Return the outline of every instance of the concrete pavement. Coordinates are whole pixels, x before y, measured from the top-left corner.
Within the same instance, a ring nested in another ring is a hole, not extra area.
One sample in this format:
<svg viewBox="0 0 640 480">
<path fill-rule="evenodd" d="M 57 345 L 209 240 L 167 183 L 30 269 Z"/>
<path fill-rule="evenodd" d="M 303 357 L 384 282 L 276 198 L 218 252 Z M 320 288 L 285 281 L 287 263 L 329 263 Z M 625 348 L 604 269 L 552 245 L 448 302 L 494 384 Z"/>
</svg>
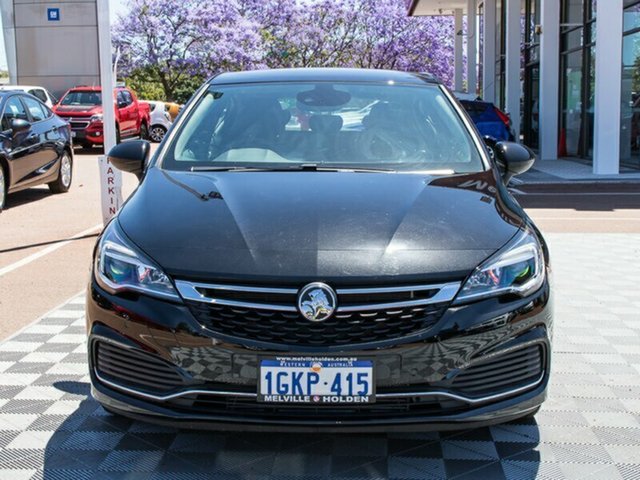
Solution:
<svg viewBox="0 0 640 480">
<path fill-rule="evenodd" d="M 0 214 L 0 338 L 4 338 L 53 308 L 83 289 L 88 278 L 92 247 L 102 224 L 100 205 L 100 193 L 98 159 L 99 150 L 95 149 L 91 154 L 75 150 L 73 185 L 67 194 L 52 195 L 46 185 L 9 195 L 7 209 Z M 123 189 L 125 195 L 129 195 L 138 183 L 134 176 L 124 174 Z"/>
</svg>

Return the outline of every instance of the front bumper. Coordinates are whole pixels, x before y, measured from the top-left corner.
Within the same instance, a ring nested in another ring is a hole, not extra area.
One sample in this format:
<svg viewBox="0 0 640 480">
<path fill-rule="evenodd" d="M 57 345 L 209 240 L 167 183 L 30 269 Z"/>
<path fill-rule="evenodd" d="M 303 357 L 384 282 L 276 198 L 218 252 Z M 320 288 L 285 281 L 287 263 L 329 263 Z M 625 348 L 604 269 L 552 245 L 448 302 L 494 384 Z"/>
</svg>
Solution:
<svg viewBox="0 0 640 480">
<path fill-rule="evenodd" d="M 530 298 L 505 300 L 490 299 L 463 306 L 450 308 L 424 339 L 383 348 L 361 350 L 351 347 L 334 355 L 374 358 L 375 363 L 377 400 L 375 404 L 364 406 L 308 406 L 259 404 L 255 398 L 259 355 L 283 353 L 275 351 L 265 352 L 246 346 L 222 341 L 202 328 L 186 307 L 142 296 L 111 296 L 93 282 L 88 292 L 87 313 L 92 391 L 95 398 L 109 409 L 134 418 L 183 427 L 243 430 L 338 431 L 442 430 L 467 428 L 503 422 L 530 414 L 544 401 L 549 377 L 550 343 L 552 324 L 550 289 L 548 284 Z M 156 392 L 152 385 L 110 377 L 98 369 L 97 346 L 105 343 L 163 363 L 176 372 L 181 383 Z M 540 374 L 519 383 L 503 384 L 501 391 L 464 392 L 455 386 L 455 377 L 477 365 L 485 376 L 492 365 L 501 365 L 500 359 L 519 354 L 528 348 L 540 351 Z M 290 356 L 309 352 L 286 352 Z"/>
<path fill-rule="evenodd" d="M 88 119 L 86 120 L 80 117 L 73 117 L 73 119 L 78 121 L 80 125 L 76 127 L 76 122 L 72 121 L 72 117 L 60 117 L 65 121 L 70 122 L 72 138 L 77 143 L 89 143 L 97 145 L 101 145 L 104 141 L 103 132 L 103 122 L 94 122 L 88 123 Z M 83 124 L 88 126 L 80 128 Z"/>
</svg>

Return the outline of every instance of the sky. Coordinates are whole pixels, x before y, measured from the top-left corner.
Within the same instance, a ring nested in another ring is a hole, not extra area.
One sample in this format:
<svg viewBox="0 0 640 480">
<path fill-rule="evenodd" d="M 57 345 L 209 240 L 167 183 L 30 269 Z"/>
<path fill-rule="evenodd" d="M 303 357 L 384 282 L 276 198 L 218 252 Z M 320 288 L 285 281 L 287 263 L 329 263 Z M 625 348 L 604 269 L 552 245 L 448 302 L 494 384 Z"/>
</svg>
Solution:
<svg viewBox="0 0 640 480">
<path fill-rule="evenodd" d="M 118 14 L 126 12 L 126 0 L 109 0 L 110 14 L 111 23 L 113 24 Z M 6 54 L 4 40 L 4 35 L 0 34 L 0 70 L 7 70 L 7 65 Z"/>
</svg>

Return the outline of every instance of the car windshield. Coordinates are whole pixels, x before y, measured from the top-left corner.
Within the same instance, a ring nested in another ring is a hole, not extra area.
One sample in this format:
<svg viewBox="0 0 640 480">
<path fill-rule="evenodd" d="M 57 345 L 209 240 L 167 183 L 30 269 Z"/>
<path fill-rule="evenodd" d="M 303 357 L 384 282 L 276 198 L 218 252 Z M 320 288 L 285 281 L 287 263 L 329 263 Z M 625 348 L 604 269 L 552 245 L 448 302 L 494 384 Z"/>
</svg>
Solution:
<svg viewBox="0 0 640 480">
<path fill-rule="evenodd" d="M 92 106 L 101 105 L 102 101 L 100 92 L 86 91 L 69 91 L 60 102 L 61 105 L 74 106 L 72 105 Z"/>
<path fill-rule="evenodd" d="M 211 86 L 199 99 L 174 137 L 161 166 L 171 170 L 276 169 L 280 170 L 305 168 L 366 169 L 400 172 L 465 173 L 484 170 L 483 162 L 469 132 L 441 88 L 436 85 L 412 86 L 395 84 L 317 83 L 274 83 Z"/>
</svg>

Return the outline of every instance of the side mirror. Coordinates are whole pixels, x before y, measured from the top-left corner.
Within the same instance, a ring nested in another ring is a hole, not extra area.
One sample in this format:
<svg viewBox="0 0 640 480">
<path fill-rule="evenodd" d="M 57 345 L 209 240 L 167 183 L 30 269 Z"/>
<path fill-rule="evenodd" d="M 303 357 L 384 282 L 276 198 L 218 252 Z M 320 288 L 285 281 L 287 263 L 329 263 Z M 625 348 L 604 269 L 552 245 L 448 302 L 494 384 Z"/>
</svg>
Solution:
<svg viewBox="0 0 640 480">
<path fill-rule="evenodd" d="M 143 140 L 134 140 L 118 144 L 111 149 L 108 154 L 108 160 L 117 168 L 123 171 L 135 174 L 139 180 L 141 179 L 150 155 L 150 142 Z"/>
<path fill-rule="evenodd" d="M 519 175 L 529 170 L 535 162 L 535 154 L 527 147 L 514 142 L 502 141 L 496 143 L 493 148 L 496 156 L 496 160 L 504 169 L 503 179 L 506 185 L 513 176 Z"/>
<path fill-rule="evenodd" d="M 15 118 L 11 120 L 10 126 L 12 133 L 14 136 L 22 132 L 27 131 L 30 127 L 30 123 L 23 119 L 19 119 Z"/>
</svg>

